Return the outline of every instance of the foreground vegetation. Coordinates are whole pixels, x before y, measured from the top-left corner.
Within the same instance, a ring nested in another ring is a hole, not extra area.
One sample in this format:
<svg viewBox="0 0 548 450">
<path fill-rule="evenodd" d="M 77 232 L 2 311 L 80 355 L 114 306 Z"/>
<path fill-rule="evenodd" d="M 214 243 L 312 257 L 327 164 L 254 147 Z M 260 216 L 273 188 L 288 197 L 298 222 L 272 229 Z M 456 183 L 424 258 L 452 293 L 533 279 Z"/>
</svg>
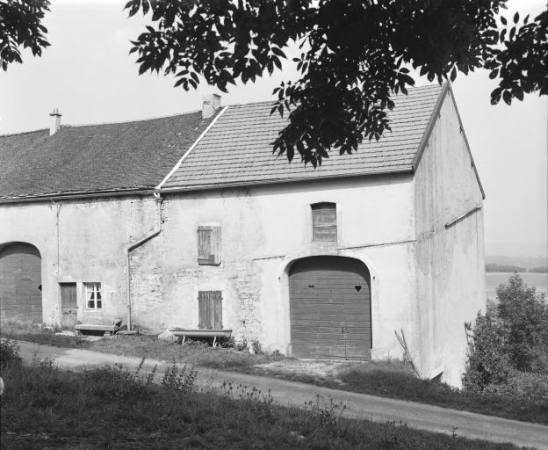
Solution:
<svg viewBox="0 0 548 450">
<path fill-rule="evenodd" d="M 291 366 L 298 361 L 275 354 L 252 354 L 234 349 L 214 349 L 203 343 L 197 342 L 183 345 L 168 343 L 159 340 L 152 336 L 140 336 L 113 338 L 103 338 L 96 341 L 88 341 L 78 337 L 60 336 L 39 328 L 3 327 L 2 335 L 29 341 L 71 348 L 82 348 L 101 352 L 181 363 L 190 365 L 278 378 L 336 389 L 411 401 L 530 422 L 548 424 L 548 404 L 546 395 L 531 396 L 517 401 L 506 393 L 463 391 L 452 388 L 446 384 L 417 379 L 405 364 L 396 360 L 361 363 L 340 364 L 332 373 L 328 374 L 284 370 L 283 366 Z"/>
<path fill-rule="evenodd" d="M 418 402 L 523 421 L 548 424 L 548 307 L 543 297 L 525 285 L 517 274 L 498 290 L 499 304 L 489 308 L 485 315 L 479 314 L 474 328 L 469 323 L 470 347 L 467 370 L 464 379 L 465 390 L 456 390 L 445 384 L 416 378 L 405 364 L 398 361 L 384 361 L 359 364 L 340 364 L 329 374 L 290 371 L 282 368 L 296 361 L 278 354 L 251 353 L 233 348 L 212 348 L 200 341 L 182 345 L 159 340 L 154 336 L 128 336 L 116 338 L 101 338 L 91 341 L 75 336 L 57 335 L 50 330 L 13 324 L 2 326 L 2 336 L 61 347 L 77 348 L 134 357 L 169 361 L 203 367 L 274 377 L 342 390 Z"/>
<path fill-rule="evenodd" d="M 32 367 L 23 367 L 14 355 L 16 348 L 3 345 L 1 374 L 8 388 L 1 399 L 1 423 L 2 449 L 32 449 L 39 448 L 72 449 L 77 444 L 79 449 L 159 449 L 190 448 L 197 449 L 216 448 L 329 449 L 455 449 L 516 449 L 514 445 L 465 440 L 455 435 L 449 436 L 410 429 L 401 424 L 349 420 L 341 417 L 344 406 L 319 397 L 303 405 L 305 410 L 275 406 L 269 394 L 245 387 L 225 385 L 219 395 L 195 392 L 196 371 L 189 369 L 180 372 L 175 366 L 153 384 L 153 375 L 141 375 L 139 369 L 134 373 L 108 367 L 77 373 L 59 371 L 48 361 L 38 362 Z"/>
<path fill-rule="evenodd" d="M 478 313 L 474 328 L 470 323 L 466 325 L 469 332 L 469 352 L 466 371 L 463 381 L 466 390 L 478 393 L 501 393 L 516 400 L 543 398 L 548 403 L 548 305 L 544 294 L 537 294 L 535 288 L 527 287 L 520 276 L 516 274 L 509 278 L 509 283 L 500 285 L 497 291 L 498 304 L 490 304 L 485 314 Z"/>
</svg>

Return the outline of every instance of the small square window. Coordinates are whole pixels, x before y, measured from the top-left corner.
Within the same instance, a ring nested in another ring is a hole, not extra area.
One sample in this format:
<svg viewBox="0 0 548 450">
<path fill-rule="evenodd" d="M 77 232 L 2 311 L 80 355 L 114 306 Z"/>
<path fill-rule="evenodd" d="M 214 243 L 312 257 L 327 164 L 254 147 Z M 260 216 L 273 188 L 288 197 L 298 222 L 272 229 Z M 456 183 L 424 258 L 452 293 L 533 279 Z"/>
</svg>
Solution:
<svg viewBox="0 0 548 450">
<path fill-rule="evenodd" d="M 86 307 L 88 309 L 92 309 L 96 310 L 98 309 L 102 309 L 102 300 L 101 287 L 101 283 L 84 283 L 85 287 L 85 291 Z"/>
</svg>

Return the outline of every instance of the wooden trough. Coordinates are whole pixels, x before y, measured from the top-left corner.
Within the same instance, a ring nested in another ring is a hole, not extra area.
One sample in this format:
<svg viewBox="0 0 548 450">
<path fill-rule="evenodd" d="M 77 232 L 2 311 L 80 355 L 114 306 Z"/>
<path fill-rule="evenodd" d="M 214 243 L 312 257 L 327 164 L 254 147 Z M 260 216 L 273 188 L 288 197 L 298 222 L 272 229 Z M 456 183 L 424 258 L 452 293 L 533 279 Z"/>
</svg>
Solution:
<svg viewBox="0 0 548 450">
<path fill-rule="evenodd" d="M 213 338 L 213 342 L 212 346 L 215 347 L 217 338 L 230 338 L 233 330 L 217 330 L 195 329 L 182 330 L 178 329 L 170 329 L 169 332 L 178 337 L 182 337 L 182 343 L 184 343 L 187 338 Z"/>
<path fill-rule="evenodd" d="M 74 329 L 80 333 L 83 331 L 96 331 L 109 333 L 113 335 L 122 327 L 118 325 L 88 324 L 79 324 L 74 326 Z"/>
</svg>

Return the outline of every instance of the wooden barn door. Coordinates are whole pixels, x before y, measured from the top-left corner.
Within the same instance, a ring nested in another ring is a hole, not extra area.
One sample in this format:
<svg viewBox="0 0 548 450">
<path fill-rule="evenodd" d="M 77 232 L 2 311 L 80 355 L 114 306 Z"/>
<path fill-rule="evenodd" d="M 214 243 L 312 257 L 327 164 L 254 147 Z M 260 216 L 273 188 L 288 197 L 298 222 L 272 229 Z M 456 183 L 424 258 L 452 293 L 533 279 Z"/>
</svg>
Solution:
<svg viewBox="0 0 548 450">
<path fill-rule="evenodd" d="M 366 267 L 361 261 L 349 258 L 321 256 L 301 259 L 292 265 L 289 276 L 291 335 L 293 355 L 304 358 L 322 358 L 367 360 L 371 359 L 371 306 L 369 273 Z"/>
<path fill-rule="evenodd" d="M 33 245 L 17 243 L 6 246 L 0 253 L 0 312 L 2 319 L 10 319 L 24 321 L 31 321 L 35 323 L 42 323 L 41 260 L 39 252 Z"/>
<path fill-rule="evenodd" d="M 77 294 L 76 283 L 61 283 L 60 286 L 61 293 L 62 313 L 62 328 L 72 329 L 77 323 Z"/>
</svg>

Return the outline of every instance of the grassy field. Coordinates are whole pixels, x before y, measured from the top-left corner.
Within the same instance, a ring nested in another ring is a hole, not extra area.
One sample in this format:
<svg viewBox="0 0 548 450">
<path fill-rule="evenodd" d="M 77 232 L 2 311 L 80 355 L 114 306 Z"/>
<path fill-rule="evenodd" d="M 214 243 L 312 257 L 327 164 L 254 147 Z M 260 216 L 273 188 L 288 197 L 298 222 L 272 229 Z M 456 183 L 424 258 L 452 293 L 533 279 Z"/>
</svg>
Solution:
<svg viewBox="0 0 548 450">
<path fill-rule="evenodd" d="M 453 389 L 446 384 L 417 379 L 403 363 L 397 360 L 362 363 L 338 364 L 330 373 L 323 373 L 289 370 L 299 361 L 276 354 L 266 354 L 252 355 L 247 352 L 234 349 L 214 349 L 200 342 L 196 342 L 189 345 L 172 344 L 159 340 L 153 336 L 130 336 L 115 338 L 104 338 L 94 341 L 89 341 L 78 337 L 60 336 L 42 328 L 15 325 L 2 327 L 1 336 L 62 347 L 87 349 L 107 353 L 188 364 L 198 367 L 206 367 L 272 377 L 354 392 L 412 401 L 535 423 L 548 424 L 548 401 L 541 396 L 524 399 L 509 398 L 495 394 L 478 395 Z"/>
<path fill-rule="evenodd" d="M 458 431 L 452 436 L 413 430 L 402 424 L 347 420 L 339 416 L 345 407 L 323 398 L 312 399 L 301 409 L 282 408 L 273 404 L 270 396 L 259 391 L 242 387 L 226 386 L 221 395 L 194 392 L 194 373 L 191 369 L 183 373 L 173 370 L 163 377 L 159 385 L 153 384 L 150 378 L 112 368 L 104 368 L 82 373 L 61 372 L 46 361 L 29 368 L 15 363 L 3 366 L 2 373 L 8 387 L 1 399 L 1 448 L 13 450 L 36 449 L 73 449 L 86 450 L 97 449 L 138 450 L 209 449 L 370 449 L 427 450 L 431 449 L 464 450 L 517 449 L 514 445 L 467 440 L 458 436 Z"/>
</svg>

